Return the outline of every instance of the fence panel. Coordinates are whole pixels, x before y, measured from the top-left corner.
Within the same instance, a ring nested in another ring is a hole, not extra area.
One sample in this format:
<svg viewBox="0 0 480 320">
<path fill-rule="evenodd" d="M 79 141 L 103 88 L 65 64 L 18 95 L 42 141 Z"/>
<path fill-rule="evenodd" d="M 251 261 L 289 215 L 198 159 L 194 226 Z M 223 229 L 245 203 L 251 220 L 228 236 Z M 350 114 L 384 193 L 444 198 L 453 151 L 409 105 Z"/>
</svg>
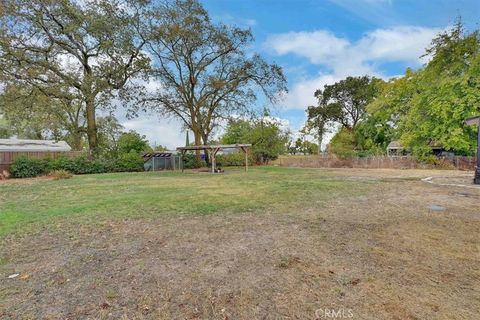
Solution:
<svg viewBox="0 0 480 320">
<path fill-rule="evenodd" d="M 57 152 L 41 152 L 35 151 L 37 152 L 0 152 L 0 173 L 4 170 L 9 170 L 11 165 L 17 158 L 22 156 L 26 157 L 30 159 L 41 159 L 45 158 L 56 159 L 62 157 L 66 157 L 71 158 L 78 157 L 85 154 L 85 152 L 81 151 Z"/>
<path fill-rule="evenodd" d="M 294 167 L 327 168 L 380 168 L 403 169 L 408 169 L 419 168 L 423 169 L 434 168 L 468 170 L 474 170 L 475 166 L 475 158 L 459 156 L 438 158 L 436 163 L 426 163 L 420 162 L 409 156 L 397 156 L 393 157 L 381 156 L 376 156 L 361 158 L 342 159 L 331 155 L 296 155 L 292 156 L 281 156 L 272 164 L 281 166 Z"/>
</svg>

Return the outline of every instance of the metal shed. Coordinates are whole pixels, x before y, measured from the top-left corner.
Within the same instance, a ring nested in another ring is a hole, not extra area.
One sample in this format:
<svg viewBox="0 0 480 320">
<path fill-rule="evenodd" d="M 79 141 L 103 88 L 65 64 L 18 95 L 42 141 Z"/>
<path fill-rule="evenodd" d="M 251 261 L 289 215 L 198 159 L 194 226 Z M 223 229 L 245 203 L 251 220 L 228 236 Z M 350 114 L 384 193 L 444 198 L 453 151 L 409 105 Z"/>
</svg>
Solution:
<svg viewBox="0 0 480 320">
<path fill-rule="evenodd" d="M 171 170 L 175 170 L 180 167 L 180 157 L 175 154 L 177 153 L 170 151 L 165 151 L 157 152 L 148 152 L 143 154 L 144 163 L 144 167 L 145 171 L 150 171 Z"/>
</svg>

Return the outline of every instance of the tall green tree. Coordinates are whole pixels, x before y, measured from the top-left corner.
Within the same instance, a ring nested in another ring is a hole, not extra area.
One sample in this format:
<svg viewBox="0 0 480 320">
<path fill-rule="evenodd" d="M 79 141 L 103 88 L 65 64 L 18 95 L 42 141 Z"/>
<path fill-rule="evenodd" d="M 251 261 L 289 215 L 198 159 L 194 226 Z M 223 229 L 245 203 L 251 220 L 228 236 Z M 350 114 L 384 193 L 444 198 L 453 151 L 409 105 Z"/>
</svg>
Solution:
<svg viewBox="0 0 480 320">
<path fill-rule="evenodd" d="M 96 121 L 97 111 L 102 104 L 130 84 L 129 80 L 138 75 L 148 64 L 148 59 L 142 50 L 146 42 L 141 35 L 142 23 L 145 17 L 145 11 L 148 6 L 148 1 L 126 0 L 111 1 L 103 0 L 88 1 L 58 0 L 12 0 L 4 2 L 0 16 L 0 70 L 5 80 L 23 82 L 35 87 L 46 95 L 61 99 L 79 99 L 84 107 L 89 147 L 92 153 L 98 153 L 97 125 Z"/>
<path fill-rule="evenodd" d="M 303 129 L 307 133 L 312 134 L 317 140 L 318 149 L 317 150 L 319 154 L 321 152 L 321 148 L 323 141 L 324 136 L 328 131 L 334 121 L 340 117 L 340 110 L 336 104 L 331 104 L 326 101 L 322 99 L 318 99 L 318 106 L 309 106 L 307 109 L 307 120 Z"/>
<path fill-rule="evenodd" d="M 148 141 L 144 135 L 142 135 L 137 132 L 131 130 L 122 134 L 121 134 L 118 140 L 118 153 L 123 154 L 133 152 L 139 154 L 142 152 L 151 150 Z"/>
<path fill-rule="evenodd" d="M 307 107 L 307 120 L 303 130 L 314 135 L 318 142 L 318 153 L 320 150 L 324 136 L 328 129 L 334 124 L 339 124 L 340 127 L 351 132 L 350 136 L 355 137 L 354 133 L 358 125 L 366 113 L 366 106 L 373 101 L 378 92 L 383 81 L 379 79 L 364 76 L 362 77 L 350 77 L 330 85 L 325 85 L 323 89 L 319 89 L 314 93 L 317 100 L 317 105 Z M 349 144 L 345 148 L 352 148 L 357 149 L 357 143 Z M 349 140 L 343 138 L 335 140 L 337 144 Z M 342 136 L 348 135 L 342 131 Z M 336 148 L 339 150 L 343 148 Z"/>
<path fill-rule="evenodd" d="M 365 76 L 361 77 L 350 77 L 330 85 L 325 85 L 323 89 L 319 89 L 315 92 L 315 96 L 318 100 L 318 105 L 317 109 L 311 107 L 312 118 L 318 117 L 320 120 L 326 118 L 331 121 L 337 122 L 342 126 L 353 131 L 355 130 L 356 126 L 366 111 L 366 106 L 375 98 L 377 91 L 377 82 L 382 80 Z"/>
<path fill-rule="evenodd" d="M 225 144 L 232 144 L 247 143 L 252 144 L 252 153 L 257 163 L 263 164 L 273 160 L 277 159 L 279 155 L 286 152 L 286 145 L 288 141 L 288 132 L 282 129 L 281 125 L 279 122 L 265 114 L 266 115 L 250 120 L 234 120 L 229 123 L 225 132 L 220 141 Z"/>
<path fill-rule="evenodd" d="M 81 150 L 86 132 L 84 110 L 81 101 L 73 99 L 58 99 L 46 95 L 40 90 L 34 86 L 30 86 L 20 82 L 8 83 L 0 95 L 0 110 L 11 132 L 21 138 L 66 140 L 73 150 Z"/>
<path fill-rule="evenodd" d="M 98 130 L 98 144 L 100 152 L 99 156 L 110 159 L 114 159 L 119 157 L 119 149 L 118 142 L 125 129 L 119 122 L 117 118 L 112 114 L 105 116 L 97 118 Z"/>
<path fill-rule="evenodd" d="M 8 122 L 2 117 L 4 116 L 0 114 L 0 139 L 5 139 L 10 138 L 10 137 L 12 134 L 8 125 Z"/>
<path fill-rule="evenodd" d="M 153 14 L 148 35 L 148 47 L 154 61 L 151 75 L 163 85 L 155 94 L 144 100 L 163 114 L 180 119 L 189 130 L 193 131 L 195 145 L 208 144 L 211 134 L 222 120 L 233 114 L 240 114 L 248 110 L 260 92 L 273 102 L 280 92 L 286 91 L 286 82 L 281 68 L 275 64 L 270 64 L 257 54 L 250 55 L 246 53 L 253 41 L 252 31 L 212 22 L 207 12 L 197 0 L 178 0 L 161 5 Z"/>
<path fill-rule="evenodd" d="M 238 144 L 251 143 L 249 140 L 249 134 L 251 131 L 253 126 L 251 121 L 244 120 L 238 119 L 240 120 L 230 120 L 224 133 L 220 140 L 221 144 Z"/>
<path fill-rule="evenodd" d="M 400 136 L 403 143 L 417 155 L 422 156 L 431 152 L 428 144 L 440 144 L 443 148 L 463 154 L 474 154 L 476 142 L 475 129 L 464 125 L 465 118 L 480 114 L 480 41 L 479 32 L 466 33 L 459 22 L 454 28 L 438 35 L 432 42 L 432 46 L 426 50 L 431 59 L 424 69 L 419 72 L 420 79 L 414 92 L 408 112 L 399 122 Z"/>
<path fill-rule="evenodd" d="M 426 54 L 431 60 L 423 67 L 416 71 L 408 70 L 403 77 L 391 80 L 384 86 L 377 99 L 370 103 L 367 109 L 367 115 L 356 135 L 357 139 L 363 141 L 364 148 L 384 148 L 388 142 L 394 139 L 399 139 L 406 148 L 419 158 L 425 158 L 432 154 L 431 145 L 440 145 L 447 150 L 453 151 L 459 154 L 473 155 L 475 151 L 476 139 L 475 129 L 464 125 L 465 118 L 476 115 L 480 113 L 480 39 L 478 31 L 468 33 L 463 30 L 462 24 L 458 23 L 454 28 L 441 33 L 433 40 L 431 46 L 427 49 Z"/>
</svg>

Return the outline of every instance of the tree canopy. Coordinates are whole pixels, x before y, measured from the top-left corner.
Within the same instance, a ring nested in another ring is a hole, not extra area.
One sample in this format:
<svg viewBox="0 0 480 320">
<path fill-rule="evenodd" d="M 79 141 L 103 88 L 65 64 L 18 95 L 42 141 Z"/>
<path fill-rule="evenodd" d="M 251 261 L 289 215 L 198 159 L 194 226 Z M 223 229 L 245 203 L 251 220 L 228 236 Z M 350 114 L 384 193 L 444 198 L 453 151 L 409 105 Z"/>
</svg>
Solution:
<svg viewBox="0 0 480 320">
<path fill-rule="evenodd" d="M 432 42 L 431 46 L 425 51 L 430 60 L 424 67 L 416 71 L 408 70 L 403 77 L 389 81 L 383 88 L 379 97 L 368 106 L 368 116 L 364 122 L 363 139 L 370 139 L 370 145 L 365 147 L 374 148 L 376 144 L 384 146 L 388 140 L 399 139 L 405 147 L 413 152 L 417 157 L 427 157 L 431 152 L 431 144 L 440 145 L 445 149 L 459 154 L 474 155 L 476 143 L 475 133 L 477 129 L 464 125 L 465 118 L 480 114 L 480 39 L 478 31 L 466 33 L 459 22 L 453 29 L 440 33 Z"/>
<path fill-rule="evenodd" d="M 140 35 L 142 17 L 148 2 L 139 0 L 110 1 L 102 0 L 79 2 L 71 0 L 54 1 L 50 0 L 14 0 L 6 2 L 2 2 L 3 6 L 0 15 L 0 69 L 5 82 L 19 82 L 26 86 L 31 86 L 46 96 L 63 101 L 78 101 L 84 108 L 89 146 L 92 153 L 97 153 L 98 146 L 96 117 L 98 108 L 112 97 L 119 90 L 123 89 L 129 84 L 129 80 L 139 74 L 148 65 L 148 59 L 142 50 L 146 42 Z M 57 109 L 66 104 L 58 103 Z"/>
<path fill-rule="evenodd" d="M 432 152 L 431 145 L 439 145 L 446 150 L 463 155 L 474 155 L 476 145 L 475 128 L 465 126 L 464 122 L 465 118 L 480 114 L 480 39 L 478 30 L 470 33 L 463 30 L 462 24 L 458 23 L 451 29 L 441 33 L 433 39 L 430 47 L 426 49 L 425 57 L 429 59 L 426 64 L 417 70 L 407 69 L 403 77 L 393 78 L 386 82 L 377 79 L 364 77 L 356 78 L 351 77 L 319 90 L 315 94 L 319 100 L 318 106 L 307 108 L 308 118 L 307 125 L 321 133 L 326 123 L 333 122 L 340 124 L 340 129 L 331 142 L 331 151 L 344 155 L 383 154 L 391 141 L 398 140 L 416 157 L 426 159 Z"/>
<path fill-rule="evenodd" d="M 280 123 L 267 115 L 249 120 L 231 120 L 228 125 L 224 134 L 219 141 L 224 144 L 233 144 L 248 143 L 252 144 L 252 153 L 257 163 L 263 164 L 273 160 L 277 159 L 279 155 L 285 153 L 288 140 L 288 132 L 282 129 Z"/>
<path fill-rule="evenodd" d="M 286 91 L 285 79 L 281 68 L 275 64 L 269 64 L 257 54 L 247 55 L 247 49 L 253 40 L 250 30 L 212 22 L 207 12 L 197 0 L 178 0 L 171 3 L 166 3 L 153 12 L 153 18 L 150 23 L 148 37 L 148 47 L 152 55 L 153 65 L 150 75 L 162 84 L 156 92 L 145 99 L 146 103 L 165 115 L 176 117 L 182 121 L 186 128 L 192 130 L 195 144 L 207 144 L 211 134 L 221 121 L 233 114 L 241 114 L 250 109 L 260 91 L 272 102 L 282 92 Z"/>
</svg>

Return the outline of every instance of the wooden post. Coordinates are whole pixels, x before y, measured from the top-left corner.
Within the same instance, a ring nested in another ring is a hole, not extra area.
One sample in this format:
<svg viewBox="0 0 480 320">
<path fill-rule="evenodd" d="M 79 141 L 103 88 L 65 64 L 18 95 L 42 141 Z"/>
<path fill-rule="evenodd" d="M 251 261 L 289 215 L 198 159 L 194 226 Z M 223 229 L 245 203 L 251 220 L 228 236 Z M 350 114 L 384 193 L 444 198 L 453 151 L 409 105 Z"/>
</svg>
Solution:
<svg viewBox="0 0 480 320">
<path fill-rule="evenodd" d="M 215 173 L 216 165 L 216 155 L 219 150 L 221 149 L 219 148 L 216 148 L 212 149 L 210 153 L 211 153 L 212 169 L 212 173 Z"/>
<path fill-rule="evenodd" d="M 215 153 L 216 153 L 214 149 L 212 149 L 211 152 L 211 172 L 214 173 L 215 173 Z"/>
<path fill-rule="evenodd" d="M 181 166 L 181 171 L 183 174 L 184 170 L 184 162 L 183 164 L 184 158 L 184 152 L 186 151 L 182 150 L 181 153 L 179 166 Z"/>
</svg>

